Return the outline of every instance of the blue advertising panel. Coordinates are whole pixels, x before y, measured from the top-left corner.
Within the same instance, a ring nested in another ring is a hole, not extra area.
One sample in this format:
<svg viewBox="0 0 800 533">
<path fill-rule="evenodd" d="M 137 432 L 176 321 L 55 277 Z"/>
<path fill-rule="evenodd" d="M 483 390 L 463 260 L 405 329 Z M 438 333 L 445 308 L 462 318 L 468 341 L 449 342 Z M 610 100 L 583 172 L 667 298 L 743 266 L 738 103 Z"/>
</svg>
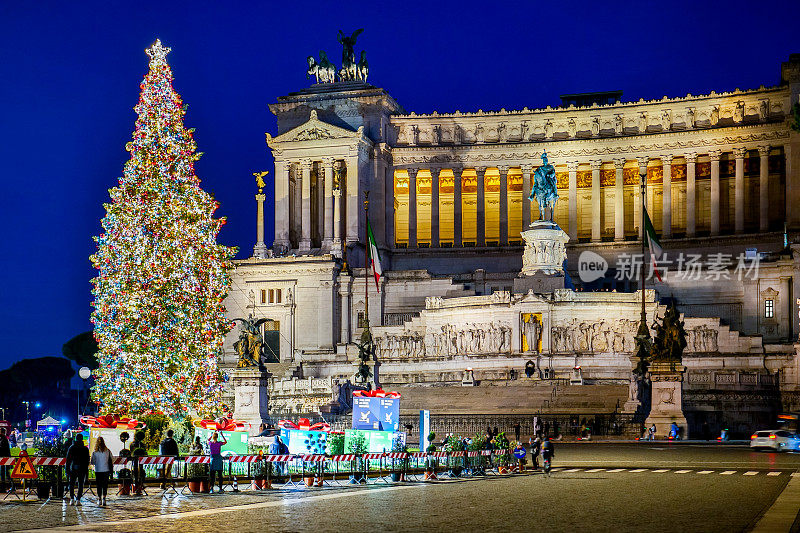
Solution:
<svg viewBox="0 0 800 533">
<path fill-rule="evenodd" d="M 430 431 L 430 410 L 421 410 L 420 413 L 419 428 L 420 426 L 420 451 L 427 451 L 427 448 L 430 443 L 428 439 Z"/>
<path fill-rule="evenodd" d="M 379 423 L 380 409 L 379 404 L 375 403 L 376 398 L 366 397 L 353 397 L 352 429 L 373 430 L 379 429 Z"/>
<path fill-rule="evenodd" d="M 363 397 L 353 397 L 352 429 L 391 431 L 399 431 L 399 398 Z"/>
<path fill-rule="evenodd" d="M 281 438 L 287 445 L 290 454 L 324 454 L 327 442 L 327 433 L 322 431 L 299 430 L 283 428 L 281 430 Z"/>
</svg>

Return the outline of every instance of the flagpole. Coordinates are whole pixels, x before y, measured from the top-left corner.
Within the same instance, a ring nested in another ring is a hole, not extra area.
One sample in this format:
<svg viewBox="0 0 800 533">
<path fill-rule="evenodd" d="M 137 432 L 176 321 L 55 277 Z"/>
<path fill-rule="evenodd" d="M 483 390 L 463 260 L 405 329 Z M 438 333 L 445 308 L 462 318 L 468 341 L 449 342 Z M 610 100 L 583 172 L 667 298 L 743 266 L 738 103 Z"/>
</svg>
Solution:
<svg viewBox="0 0 800 533">
<path fill-rule="evenodd" d="M 370 252 L 368 210 L 369 201 L 368 198 L 369 190 L 364 190 L 365 228 L 365 296 L 365 329 L 369 329 L 369 318 L 368 295 L 369 275 L 368 270 L 369 266 Z"/>
<path fill-rule="evenodd" d="M 644 269 L 645 261 L 644 259 L 646 252 L 645 240 L 647 235 L 645 224 L 646 200 L 647 174 L 647 168 L 646 163 L 643 167 L 640 163 L 640 169 L 641 209 L 640 223 L 642 260 L 641 281 L 641 324 L 646 327 L 645 289 L 645 278 Z M 643 331 L 642 326 L 640 326 L 640 335 Z"/>
</svg>

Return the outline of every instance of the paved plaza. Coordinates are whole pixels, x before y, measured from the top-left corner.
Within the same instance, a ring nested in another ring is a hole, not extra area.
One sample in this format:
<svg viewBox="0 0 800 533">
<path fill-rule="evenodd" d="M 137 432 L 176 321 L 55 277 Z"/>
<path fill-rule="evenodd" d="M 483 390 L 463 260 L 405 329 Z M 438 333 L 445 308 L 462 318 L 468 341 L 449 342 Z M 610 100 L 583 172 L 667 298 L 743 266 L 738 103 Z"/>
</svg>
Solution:
<svg viewBox="0 0 800 533">
<path fill-rule="evenodd" d="M 34 503 L 2 502 L 2 530 L 125 531 L 204 531 L 235 523 L 237 531 L 339 531 L 345 523 L 350 530 L 380 529 L 389 531 L 444 530 L 522 531 L 540 527 L 552 531 L 590 530 L 595 531 L 747 531 L 753 529 L 781 496 L 795 494 L 800 483 L 800 455 L 755 453 L 745 447 L 698 444 L 559 444 L 556 450 L 555 467 L 550 477 L 539 473 L 423 483 L 378 484 L 358 487 L 291 488 L 268 491 L 162 497 L 153 489 L 147 497 L 111 497 L 107 509 L 98 508 L 91 494 L 81 507 L 66 506 L 61 502 Z M 800 504 L 795 498 L 788 521 L 784 516 L 781 530 L 789 531 Z"/>
</svg>

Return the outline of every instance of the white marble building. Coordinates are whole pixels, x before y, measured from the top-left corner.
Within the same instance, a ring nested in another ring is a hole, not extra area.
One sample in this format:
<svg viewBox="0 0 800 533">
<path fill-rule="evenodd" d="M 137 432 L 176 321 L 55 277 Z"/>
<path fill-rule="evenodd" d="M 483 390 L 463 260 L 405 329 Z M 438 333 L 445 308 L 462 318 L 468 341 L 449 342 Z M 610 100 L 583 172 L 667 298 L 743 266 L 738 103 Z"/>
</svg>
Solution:
<svg viewBox="0 0 800 533">
<path fill-rule="evenodd" d="M 648 316 L 651 321 L 665 297 L 675 297 L 690 333 L 687 383 L 714 388 L 718 378 L 739 390 L 779 383 L 790 404 L 797 406 L 798 365 L 794 344 L 799 332 L 797 299 L 800 289 L 800 219 L 800 132 L 792 130 L 792 109 L 800 96 L 800 55 L 780 65 L 780 85 L 723 93 L 622 103 L 615 100 L 579 107 L 421 114 L 407 113 L 385 90 L 360 82 L 321 83 L 280 98 L 270 108 L 277 118 L 278 134 L 265 139 L 275 159 L 275 236 L 270 251 L 257 245 L 253 257 L 237 262 L 233 289 L 226 303 L 231 317 L 254 315 L 273 319 L 270 330 L 281 366 L 272 366 L 277 378 L 349 379 L 364 318 L 365 291 L 369 291 L 369 320 L 379 344 L 379 377 L 386 385 L 459 383 L 466 365 L 484 382 L 506 379 L 511 368 L 520 373 L 528 360 L 560 377 L 580 365 L 586 382 L 625 383 L 629 375 L 633 333 L 640 315 L 636 282 L 616 279 L 621 260 L 639 251 L 641 213 L 639 175 L 647 175 L 647 207 L 667 255 L 700 254 L 703 272 L 715 269 L 710 254 L 756 254 L 760 260 L 757 276 L 698 280 L 669 269 L 661 282 L 648 283 Z M 554 219 L 569 236 L 567 269 L 579 292 L 565 289 L 544 294 L 514 293 L 514 281 L 522 268 L 521 232 L 540 215 L 535 201 L 529 200 L 532 174 L 544 149 L 556 167 L 559 197 Z M 369 192 L 369 216 L 381 251 L 384 274 L 379 292 L 364 276 L 365 192 Z M 581 252 L 592 251 L 612 265 L 604 278 L 582 285 L 576 271 Z M 539 318 L 533 347 L 527 342 L 531 314 Z M 227 344 L 224 364 L 233 363 L 234 329 Z"/>
</svg>

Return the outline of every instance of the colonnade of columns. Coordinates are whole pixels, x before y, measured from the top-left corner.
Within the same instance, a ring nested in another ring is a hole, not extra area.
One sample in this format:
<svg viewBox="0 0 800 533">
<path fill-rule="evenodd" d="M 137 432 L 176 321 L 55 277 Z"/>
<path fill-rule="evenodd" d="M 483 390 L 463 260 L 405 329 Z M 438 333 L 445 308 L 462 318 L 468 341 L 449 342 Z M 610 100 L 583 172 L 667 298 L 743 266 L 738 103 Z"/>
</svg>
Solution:
<svg viewBox="0 0 800 533">
<path fill-rule="evenodd" d="M 344 204 L 351 203 L 348 191 L 356 196 L 358 189 L 358 157 L 350 157 L 343 160 L 327 157 L 320 160 L 305 159 L 298 161 L 276 161 L 275 208 L 275 244 L 287 250 L 296 248 L 299 252 L 309 252 L 312 247 L 312 228 L 316 228 L 321 240 L 320 245 L 323 251 L 329 251 L 340 255 L 343 241 L 354 242 L 358 240 L 358 209 L 352 209 Z M 312 171 L 317 170 L 316 196 L 312 197 Z M 295 185 L 295 194 L 299 196 L 299 210 L 294 204 L 298 203 L 298 198 L 290 196 L 290 184 L 293 178 Z M 312 221 L 312 205 L 314 201 L 317 215 Z M 296 235 L 296 243 L 291 242 L 290 234 Z"/>
<path fill-rule="evenodd" d="M 649 160 L 660 160 L 663 170 L 661 224 L 663 238 L 672 238 L 674 229 L 672 203 L 673 157 L 680 156 L 686 160 L 685 237 L 697 236 L 697 151 L 681 154 L 669 154 L 636 158 L 642 174 L 646 173 Z M 734 205 L 734 233 L 745 232 L 745 188 L 744 161 L 749 151 L 757 148 L 760 160 L 759 171 L 758 227 L 761 232 L 769 231 L 769 146 L 763 145 L 755 147 L 737 147 L 732 150 L 735 165 L 733 201 Z M 629 160 L 617 157 L 614 161 L 613 212 L 614 240 L 625 240 L 625 219 L 632 216 L 641 232 L 639 187 L 635 191 L 633 213 L 626 213 L 623 169 Z M 720 150 L 714 149 L 699 155 L 707 155 L 710 162 L 709 228 L 711 236 L 720 235 Z M 602 237 L 601 202 L 601 168 L 607 161 L 597 159 L 588 161 L 591 169 L 591 240 L 598 243 Z M 587 161 L 567 161 L 568 225 L 565 229 L 574 243 L 578 237 L 578 171 L 580 164 Z M 477 178 L 476 246 L 486 246 L 485 179 L 486 167 L 472 167 Z M 406 167 L 409 181 L 408 248 L 417 247 L 417 179 L 420 167 Z M 500 246 L 509 243 L 508 216 L 508 165 L 497 165 L 500 178 Z M 431 247 L 439 247 L 439 185 L 442 168 L 429 168 L 432 182 L 431 193 Z M 453 168 L 454 190 L 454 246 L 462 246 L 462 174 L 468 168 Z M 522 229 L 527 229 L 531 221 L 531 202 L 528 198 L 531 191 L 533 166 L 519 165 L 522 175 Z"/>
</svg>

